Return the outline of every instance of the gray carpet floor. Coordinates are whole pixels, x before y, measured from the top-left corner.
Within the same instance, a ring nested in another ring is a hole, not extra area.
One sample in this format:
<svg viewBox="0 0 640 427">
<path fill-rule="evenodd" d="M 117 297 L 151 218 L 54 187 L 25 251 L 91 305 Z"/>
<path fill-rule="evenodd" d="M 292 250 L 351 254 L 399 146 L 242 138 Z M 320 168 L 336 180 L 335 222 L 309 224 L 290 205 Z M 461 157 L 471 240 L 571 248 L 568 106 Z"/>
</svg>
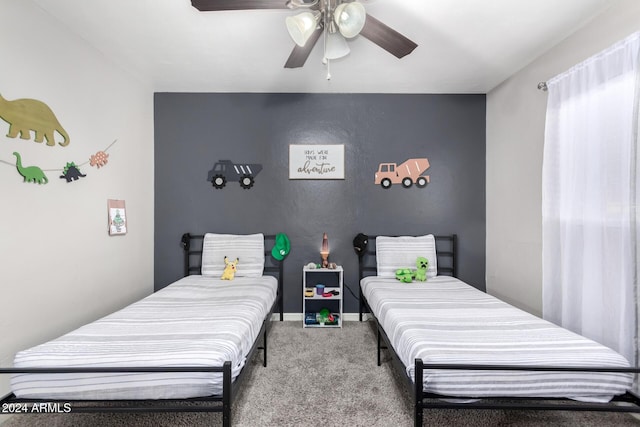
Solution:
<svg viewBox="0 0 640 427">
<path fill-rule="evenodd" d="M 376 366 L 376 339 L 371 322 L 345 322 L 343 329 L 303 329 L 300 322 L 273 322 L 269 337 L 268 367 L 262 367 L 262 354 L 252 360 L 243 388 L 233 405 L 232 425 L 245 427 L 264 426 L 413 426 L 410 398 L 403 381 L 392 368 L 389 355 L 384 355 L 382 367 Z M 625 414 L 555 411 L 451 410 L 426 410 L 424 414 L 425 426 L 588 426 L 640 426 L 640 420 Z M 44 415 L 32 414 L 15 416 L 4 423 L 1 427 L 140 426 L 183 426 L 187 427 L 221 426 L 221 415 L 216 413 L 88 414 L 73 413 Z"/>
</svg>

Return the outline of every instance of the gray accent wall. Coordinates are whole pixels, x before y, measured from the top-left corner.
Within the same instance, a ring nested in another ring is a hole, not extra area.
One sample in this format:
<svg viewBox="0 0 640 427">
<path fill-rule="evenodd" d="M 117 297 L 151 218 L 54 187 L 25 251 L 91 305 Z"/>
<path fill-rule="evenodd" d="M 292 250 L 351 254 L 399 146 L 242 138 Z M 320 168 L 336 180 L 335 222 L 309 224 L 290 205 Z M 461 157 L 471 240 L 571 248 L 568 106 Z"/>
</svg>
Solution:
<svg viewBox="0 0 640 427">
<path fill-rule="evenodd" d="M 286 233 L 291 240 L 291 252 L 285 261 L 284 311 L 294 313 L 302 311 L 302 268 L 307 262 L 320 262 L 319 252 L 323 231 L 328 234 L 332 261 L 345 266 L 345 283 L 358 296 L 357 257 L 352 248 L 352 240 L 357 233 L 394 235 L 435 233 L 440 234 L 457 233 L 459 241 L 458 277 L 480 289 L 485 290 L 485 159 L 486 95 L 304 94 L 234 93 L 155 93 L 155 145 L 155 289 L 159 289 L 180 278 L 184 272 L 180 236 L 186 232 L 200 234 L 207 232 L 246 234 L 260 232 L 267 234 Z M 288 153 L 290 144 L 345 144 L 345 180 L 288 180 Z M 431 166 L 428 171 L 432 182 L 425 188 L 394 186 L 386 190 L 374 184 L 374 174 L 381 162 L 401 162 L 414 157 L 428 157 Z M 228 182 L 224 189 L 215 189 L 207 179 L 208 172 L 220 158 L 239 163 L 258 163 L 263 165 L 252 189 L 242 189 L 238 182 Z M 358 302 L 346 289 L 344 312 L 357 312 Z"/>
</svg>

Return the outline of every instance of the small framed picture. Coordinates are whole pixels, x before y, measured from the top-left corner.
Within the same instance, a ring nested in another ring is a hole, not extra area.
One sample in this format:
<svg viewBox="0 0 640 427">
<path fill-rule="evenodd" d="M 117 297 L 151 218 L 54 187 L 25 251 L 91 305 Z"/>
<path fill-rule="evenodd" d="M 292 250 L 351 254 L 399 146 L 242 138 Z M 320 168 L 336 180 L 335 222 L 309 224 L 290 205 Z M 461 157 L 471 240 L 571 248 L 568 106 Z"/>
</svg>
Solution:
<svg viewBox="0 0 640 427">
<path fill-rule="evenodd" d="M 113 200 L 109 199 L 108 202 L 108 229 L 110 235 L 123 235 L 127 232 L 126 209 L 124 200 Z"/>
</svg>

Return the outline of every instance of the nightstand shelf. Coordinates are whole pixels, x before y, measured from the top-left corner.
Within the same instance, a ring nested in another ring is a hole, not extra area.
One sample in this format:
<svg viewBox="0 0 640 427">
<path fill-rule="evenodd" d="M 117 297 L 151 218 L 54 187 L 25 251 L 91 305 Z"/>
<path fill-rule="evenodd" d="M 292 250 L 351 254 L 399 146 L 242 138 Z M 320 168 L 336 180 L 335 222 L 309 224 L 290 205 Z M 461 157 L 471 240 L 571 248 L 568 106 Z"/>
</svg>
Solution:
<svg viewBox="0 0 640 427">
<path fill-rule="evenodd" d="M 320 268 L 310 268 L 305 266 L 303 269 L 303 327 L 308 328 L 341 328 L 343 319 L 343 270 L 340 265 L 334 269 Z M 324 285 L 324 293 L 332 293 L 332 296 L 324 296 L 316 293 L 316 284 Z M 318 315 L 322 309 L 328 309 L 333 317 L 333 321 Z M 304 294 L 306 289 L 313 289 L 313 296 L 307 296 Z"/>
</svg>

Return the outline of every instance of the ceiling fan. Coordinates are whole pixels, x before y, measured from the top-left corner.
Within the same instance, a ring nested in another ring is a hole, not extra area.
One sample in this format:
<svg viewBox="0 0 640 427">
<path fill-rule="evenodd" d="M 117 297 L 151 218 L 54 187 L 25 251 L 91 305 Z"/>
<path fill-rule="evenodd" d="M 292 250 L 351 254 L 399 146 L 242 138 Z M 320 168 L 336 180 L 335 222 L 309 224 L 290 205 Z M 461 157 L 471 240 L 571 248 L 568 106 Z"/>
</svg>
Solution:
<svg viewBox="0 0 640 427">
<path fill-rule="evenodd" d="M 363 4 L 355 0 L 191 0 L 192 6 L 201 11 L 218 11 L 264 9 L 294 9 L 303 10 L 298 15 L 287 17 L 285 21 L 287 29 L 296 44 L 284 66 L 286 68 L 295 68 L 302 67 L 325 29 L 325 49 L 323 62 L 345 56 L 350 52 L 345 39 L 359 35 L 363 36 L 400 59 L 409 54 L 417 47 L 416 43 L 366 13 Z"/>
</svg>

